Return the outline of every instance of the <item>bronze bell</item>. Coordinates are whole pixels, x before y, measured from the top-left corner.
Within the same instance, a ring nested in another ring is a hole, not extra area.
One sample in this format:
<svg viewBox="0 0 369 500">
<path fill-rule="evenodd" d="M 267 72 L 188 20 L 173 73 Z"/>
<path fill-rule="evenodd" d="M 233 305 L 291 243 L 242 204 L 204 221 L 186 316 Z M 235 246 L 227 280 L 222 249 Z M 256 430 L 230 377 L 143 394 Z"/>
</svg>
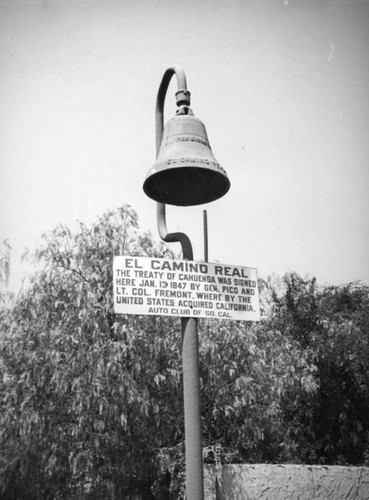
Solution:
<svg viewBox="0 0 369 500">
<path fill-rule="evenodd" d="M 225 170 L 219 164 L 215 158 L 210 147 L 205 127 L 201 121 L 189 113 L 176 116 L 169 121 L 164 128 L 162 142 L 156 162 L 149 171 L 143 186 L 145 194 L 156 201 L 167 204 L 182 206 L 189 206 L 207 203 L 215 200 L 226 194 L 230 187 L 230 182 Z"/>
</svg>

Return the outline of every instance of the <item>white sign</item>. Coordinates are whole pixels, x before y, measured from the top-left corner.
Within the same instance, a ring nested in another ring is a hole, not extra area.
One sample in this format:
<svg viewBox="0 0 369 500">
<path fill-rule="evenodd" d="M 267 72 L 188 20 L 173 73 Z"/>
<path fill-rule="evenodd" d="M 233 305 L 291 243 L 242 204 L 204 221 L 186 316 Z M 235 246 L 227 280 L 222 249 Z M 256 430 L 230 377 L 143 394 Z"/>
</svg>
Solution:
<svg viewBox="0 0 369 500">
<path fill-rule="evenodd" d="M 191 261 L 141 257 L 115 256 L 113 265 L 114 309 L 116 313 L 143 315 L 158 315 L 260 321 L 260 314 L 257 275 L 256 269 L 252 268 L 214 263 L 200 263 Z"/>
</svg>

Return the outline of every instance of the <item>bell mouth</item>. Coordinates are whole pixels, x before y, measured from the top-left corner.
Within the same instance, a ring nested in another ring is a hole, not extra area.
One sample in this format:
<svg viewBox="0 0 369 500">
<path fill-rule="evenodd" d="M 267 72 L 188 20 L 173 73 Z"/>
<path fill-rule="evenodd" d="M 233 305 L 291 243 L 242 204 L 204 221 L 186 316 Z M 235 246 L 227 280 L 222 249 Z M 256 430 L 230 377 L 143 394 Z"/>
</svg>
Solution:
<svg viewBox="0 0 369 500">
<path fill-rule="evenodd" d="M 190 206 L 208 203 L 216 200 L 225 195 L 228 191 L 230 187 L 230 182 L 227 176 L 220 172 L 208 168 L 188 167 L 182 167 L 170 168 L 150 174 L 144 182 L 143 188 L 146 195 L 158 202 L 172 205 L 183 206 Z"/>
</svg>

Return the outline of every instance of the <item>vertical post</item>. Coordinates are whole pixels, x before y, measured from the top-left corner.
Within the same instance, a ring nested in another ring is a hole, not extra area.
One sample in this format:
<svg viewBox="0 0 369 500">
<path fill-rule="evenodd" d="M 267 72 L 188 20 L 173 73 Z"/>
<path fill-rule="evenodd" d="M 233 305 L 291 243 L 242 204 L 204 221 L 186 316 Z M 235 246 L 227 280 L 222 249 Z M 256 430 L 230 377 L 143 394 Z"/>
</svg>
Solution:
<svg viewBox="0 0 369 500">
<path fill-rule="evenodd" d="M 185 447 L 186 471 L 186 500 L 203 500 L 204 496 L 203 475 L 202 441 L 200 398 L 199 365 L 198 340 L 198 320 L 194 318 L 181 318 L 184 403 Z M 166 92 L 172 75 L 176 73 L 178 90 L 187 90 L 186 79 L 183 70 L 177 67 L 170 67 L 164 74 L 158 93 L 156 107 L 156 151 L 158 156 L 163 134 L 163 111 Z M 168 233 L 166 226 L 165 209 L 165 204 L 157 202 L 157 224 L 160 237 L 167 242 L 180 242 L 182 247 L 183 259 L 188 260 L 193 260 L 193 252 L 190 240 L 184 233 Z"/>
<path fill-rule="evenodd" d="M 198 319 L 189 317 L 181 317 L 182 339 L 182 352 L 184 408 L 185 440 L 186 476 L 186 496 L 187 500 L 203 500 L 204 496 L 203 479 L 202 433 L 201 422 L 200 393 L 199 355 L 198 340 Z M 190 253 L 182 242 L 183 259 L 193 260 L 192 249 Z"/>
<path fill-rule="evenodd" d="M 186 496 L 187 500 L 203 500 L 203 470 L 202 447 L 201 417 L 200 402 L 199 366 L 198 345 L 198 327 L 196 318 L 181 318 L 182 331 L 183 367 L 184 410 L 185 430 L 186 475 Z"/>
<path fill-rule="evenodd" d="M 209 343 L 209 346 L 207 354 L 207 360 L 208 382 L 208 408 L 207 417 L 208 435 L 208 439 L 210 442 L 211 435 L 210 431 L 211 427 L 212 411 L 211 374 L 211 354 L 210 343 L 209 320 L 205 319 L 205 330 L 206 338 Z M 208 263 L 209 256 L 208 247 L 208 229 L 207 212 L 205 209 L 203 212 L 203 219 L 204 241 L 204 262 Z"/>
<path fill-rule="evenodd" d="M 204 236 L 204 262 L 208 263 L 208 229 L 207 216 L 207 212 L 205 209 L 203 212 L 203 216 Z"/>
</svg>

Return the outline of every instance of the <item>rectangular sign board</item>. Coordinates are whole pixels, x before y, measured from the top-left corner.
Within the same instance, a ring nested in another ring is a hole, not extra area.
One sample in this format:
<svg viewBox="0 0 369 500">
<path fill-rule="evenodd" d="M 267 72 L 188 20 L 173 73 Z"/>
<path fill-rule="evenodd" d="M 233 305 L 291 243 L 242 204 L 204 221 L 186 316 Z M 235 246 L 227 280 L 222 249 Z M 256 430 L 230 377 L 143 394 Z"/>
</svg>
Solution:
<svg viewBox="0 0 369 500">
<path fill-rule="evenodd" d="M 114 308 L 115 313 L 142 315 L 157 315 L 255 321 L 260 321 L 259 296 L 258 292 L 257 271 L 253 268 L 215 263 L 201 263 L 190 261 L 142 257 L 114 256 L 113 268 Z"/>
</svg>

